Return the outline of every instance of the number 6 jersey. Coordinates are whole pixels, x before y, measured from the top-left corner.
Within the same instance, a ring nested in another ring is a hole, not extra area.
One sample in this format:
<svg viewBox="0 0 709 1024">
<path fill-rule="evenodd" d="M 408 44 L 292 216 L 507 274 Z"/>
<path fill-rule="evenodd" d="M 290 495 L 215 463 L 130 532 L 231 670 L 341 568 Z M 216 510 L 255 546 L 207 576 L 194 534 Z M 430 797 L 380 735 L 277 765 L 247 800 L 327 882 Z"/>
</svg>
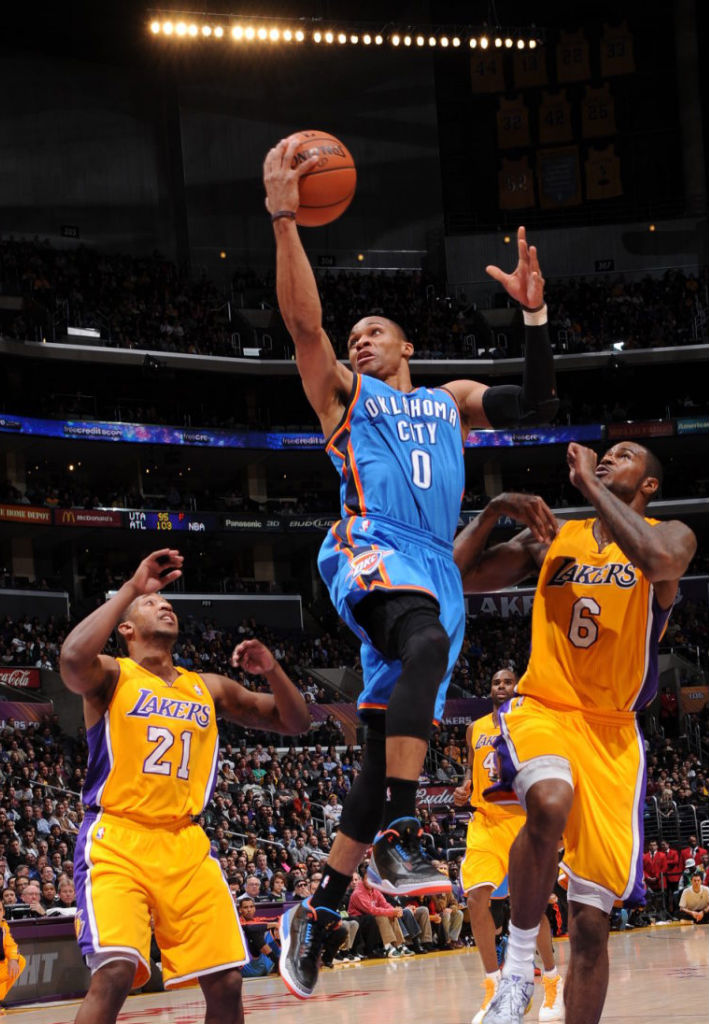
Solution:
<svg viewBox="0 0 709 1024">
<path fill-rule="evenodd" d="M 566 521 L 550 545 L 541 569 L 533 605 L 531 653 L 528 668 L 518 684 L 517 692 L 543 700 L 547 705 L 608 712 L 641 710 L 655 697 L 658 683 L 658 645 L 671 612 L 660 608 L 652 585 L 613 541 L 600 551 L 592 530 L 595 519 Z M 658 520 L 646 519 L 653 526 Z"/>
<path fill-rule="evenodd" d="M 91 809 L 101 809 L 146 825 L 170 826 L 200 814 L 211 797 L 215 785 L 218 761 L 218 733 L 213 700 L 201 676 L 176 666 L 179 675 L 172 684 L 168 684 L 129 658 L 119 658 L 120 674 L 111 701 L 101 720 L 88 729 L 89 758 L 86 781 L 82 793 L 83 802 Z"/>
</svg>

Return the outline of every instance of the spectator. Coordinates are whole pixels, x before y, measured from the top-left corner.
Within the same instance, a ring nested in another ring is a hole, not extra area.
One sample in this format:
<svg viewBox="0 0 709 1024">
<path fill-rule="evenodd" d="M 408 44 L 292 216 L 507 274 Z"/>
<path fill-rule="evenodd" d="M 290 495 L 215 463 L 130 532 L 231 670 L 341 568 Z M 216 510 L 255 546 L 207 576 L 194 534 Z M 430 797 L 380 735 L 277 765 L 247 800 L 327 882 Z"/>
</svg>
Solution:
<svg viewBox="0 0 709 1024">
<path fill-rule="evenodd" d="M 371 886 L 365 871 L 361 870 L 361 874 L 349 899 L 348 908 L 349 915 L 356 918 L 362 915 L 369 915 L 375 919 L 386 956 L 390 958 L 399 958 L 409 954 L 404 945 L 404 938 L 398 921 L 403 915 L 402 907 L 393 907 L 386 899 L 383 894 Z"/>
<path fill-rule="evenodd" d="M 690 885 L 683 890 L 679 904 L 680 920 L 693 921 L 698 924 L 709 924 L 709 888 L 702 884 L 702 875 L 696 871 L 692 876 Z"/>
<path fill-rule="evenodd" d="M 252 960 L 242 968 L 243 978 L 266 976 L 276 970 L 280 953 L 280 947 L 273 932 L 264 921 L 256 920 L 256 906 L 253 899 L 247 893 L 238 900 L 239 917 Z"/>
<path fill-rule="evenodd" d="M 696 835 L 692 833 L 689 837 L 687 846 L 680 851 L 680 867 L 683 872 L 687 865 L 687 860 L 691 858 L 693 862 L 693 866 L 699 861 L 701 861 L 702 856 L 707 853 L 707 849 L 698 844 Z"/>
<path fill-rule="evenodd" d="M 31 912 L 30 916 L 37 917 L 45 916 L 46 910 L 42 902 L 40 886 L 37 881 L 31 880 L 24 887 L 21 896 L 21 902 L 27 905 Z"/>
<path fill-rule="evenodd" d="M 658 844 L 656 840 L 650 840 L 648 846 L 648 850 L 643 857 L 643 875 L 647 888 L 657 891 L 664 891 L 666 883 L 665 878 L 667 871 L 667 860 L 665 854 L 658 850 Z"/>
</svg>

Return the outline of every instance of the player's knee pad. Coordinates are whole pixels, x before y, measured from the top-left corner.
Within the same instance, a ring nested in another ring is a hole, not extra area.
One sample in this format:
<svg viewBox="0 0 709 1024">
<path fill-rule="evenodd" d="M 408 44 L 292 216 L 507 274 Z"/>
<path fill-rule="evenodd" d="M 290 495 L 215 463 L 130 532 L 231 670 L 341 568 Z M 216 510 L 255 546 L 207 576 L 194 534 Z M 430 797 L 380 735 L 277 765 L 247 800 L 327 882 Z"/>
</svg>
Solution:
<svg viewBox="0 0 709 1024">
<path fill-rule="evenodd" d="M 421 615 L 412 617 L 413 621 L 403 634 L 401 648 L 402 673 L 394 688 L 387 711 L 386 726 L 387 736 L 409 736 L 428 740 L 432 723 L 438 689 L 447 669 L 450 650 L 450 641 L 437 616 L 428 616 L 424 623 Z"/>
<path fill-rule="evenodd" d="M 372 841 L 381 824 L 385 798 L 386 764 L 386 738 L 379 730 L 368 727 L 366 737 L 361 770 L 355 778 L 344 802 L 339 827 L 343 834 L 355 841 L 368 844 Z"/>
</svg>

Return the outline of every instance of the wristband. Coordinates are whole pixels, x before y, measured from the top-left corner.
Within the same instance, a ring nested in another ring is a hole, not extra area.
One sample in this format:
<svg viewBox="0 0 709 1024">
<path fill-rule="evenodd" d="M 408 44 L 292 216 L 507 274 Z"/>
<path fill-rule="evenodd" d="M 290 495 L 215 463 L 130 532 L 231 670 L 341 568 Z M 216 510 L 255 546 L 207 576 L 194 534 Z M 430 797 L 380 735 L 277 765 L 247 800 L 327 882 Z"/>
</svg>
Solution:
<svg viewBox="0 0 709 1024">
<path fill-rule="evenodd" d="M 296 220 L 296 212 L 289 210 L 281 210 L 276 212 L 271 215 L 271 222 L 274 222 L 279 219 L 283 219 Z"/>
<path fill-rule="evenodd" d="M 548 317 L 546 304 L 543 304 L 538 310 L 529 312 L 522 306 L 523 318 L 525 327 L 534 327 L 546 325 Z"/>
<path fill-rule="evenodd" d="M 532 313 L 536 313 L 542 310 L 546 304 L 543 300 L 540 305 L 536 307 L 529 307 L 521 303 L 520 302 L 520 306 L 523 312 Z"/>
</svg>

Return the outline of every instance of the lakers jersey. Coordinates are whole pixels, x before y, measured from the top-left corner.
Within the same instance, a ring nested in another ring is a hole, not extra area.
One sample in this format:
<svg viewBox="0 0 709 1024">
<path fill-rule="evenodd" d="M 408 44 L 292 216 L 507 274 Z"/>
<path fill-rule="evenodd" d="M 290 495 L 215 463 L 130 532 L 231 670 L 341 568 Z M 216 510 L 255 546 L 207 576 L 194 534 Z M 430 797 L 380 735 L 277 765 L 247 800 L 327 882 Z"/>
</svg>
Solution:
<svg viewBox="0 0 709 1024">
<path fill-rule="evenodd" d="M 176 667 L 179 674 L 173 684 L 168 684 L 129 658 L 119 658 L 120 674 L 109 706 L 101 720 L 88 730 L 89 760 L 86 780 L 82 793 L 83 802 L 91 809 L 99 808 L 143 824 L 163 826 L 186 820 L 200 813 L 211 797 L 216 781 L 218 758 L 218 735 L 214 702 L 199 674 Z"/>
<path fill-rule="evenodd" d="M 484 815 L 498 820 L 505 817 L 517 816 L 523 812 L 518 801 L 512 793 L 507 803 L 503 797 L 499 802 L 491 802 L 483 796 L 484 792 L 499 781 L 498 768 L 498 759 L 494 743 L 495 738 L 500 736 L 500 725 L 496 724 L 492 713 L 475 721 L 473 725 L 469 755 L 472 759 L 472 786 L 470 802 L 475 811 L 476 817 Z"/>
<path fill-rule="evenodd" d="M 540 572 L 532 614 L 532 641 L 529 665 L 516 690 L 554 705 L 601 711 L 635 711 L 644 708 L 656 694 L 658 682 L 658 645 L 671 611 L 659 608 L 652 585 L 614 542 L 599 551 L 592 529 L 595 519 L 565 522 L 550 546 Z M 658 521 L 646 519 L 653 526 Z"/>
<path fill-rule="evenodd" d="M 452 542 L 458 524 L 460 505 L 465 481 L 460 415 L 455 399 L 444 389 L 419 387 L 405 394 L 374 378 L 355 374 L 352 393 L 343 420 L 327 442 L 327 451 L 341 478 L 341 512 L 343 517 L 357 516 L 387 519 L 422 530 L 447 543 Z"/>
</svg>

